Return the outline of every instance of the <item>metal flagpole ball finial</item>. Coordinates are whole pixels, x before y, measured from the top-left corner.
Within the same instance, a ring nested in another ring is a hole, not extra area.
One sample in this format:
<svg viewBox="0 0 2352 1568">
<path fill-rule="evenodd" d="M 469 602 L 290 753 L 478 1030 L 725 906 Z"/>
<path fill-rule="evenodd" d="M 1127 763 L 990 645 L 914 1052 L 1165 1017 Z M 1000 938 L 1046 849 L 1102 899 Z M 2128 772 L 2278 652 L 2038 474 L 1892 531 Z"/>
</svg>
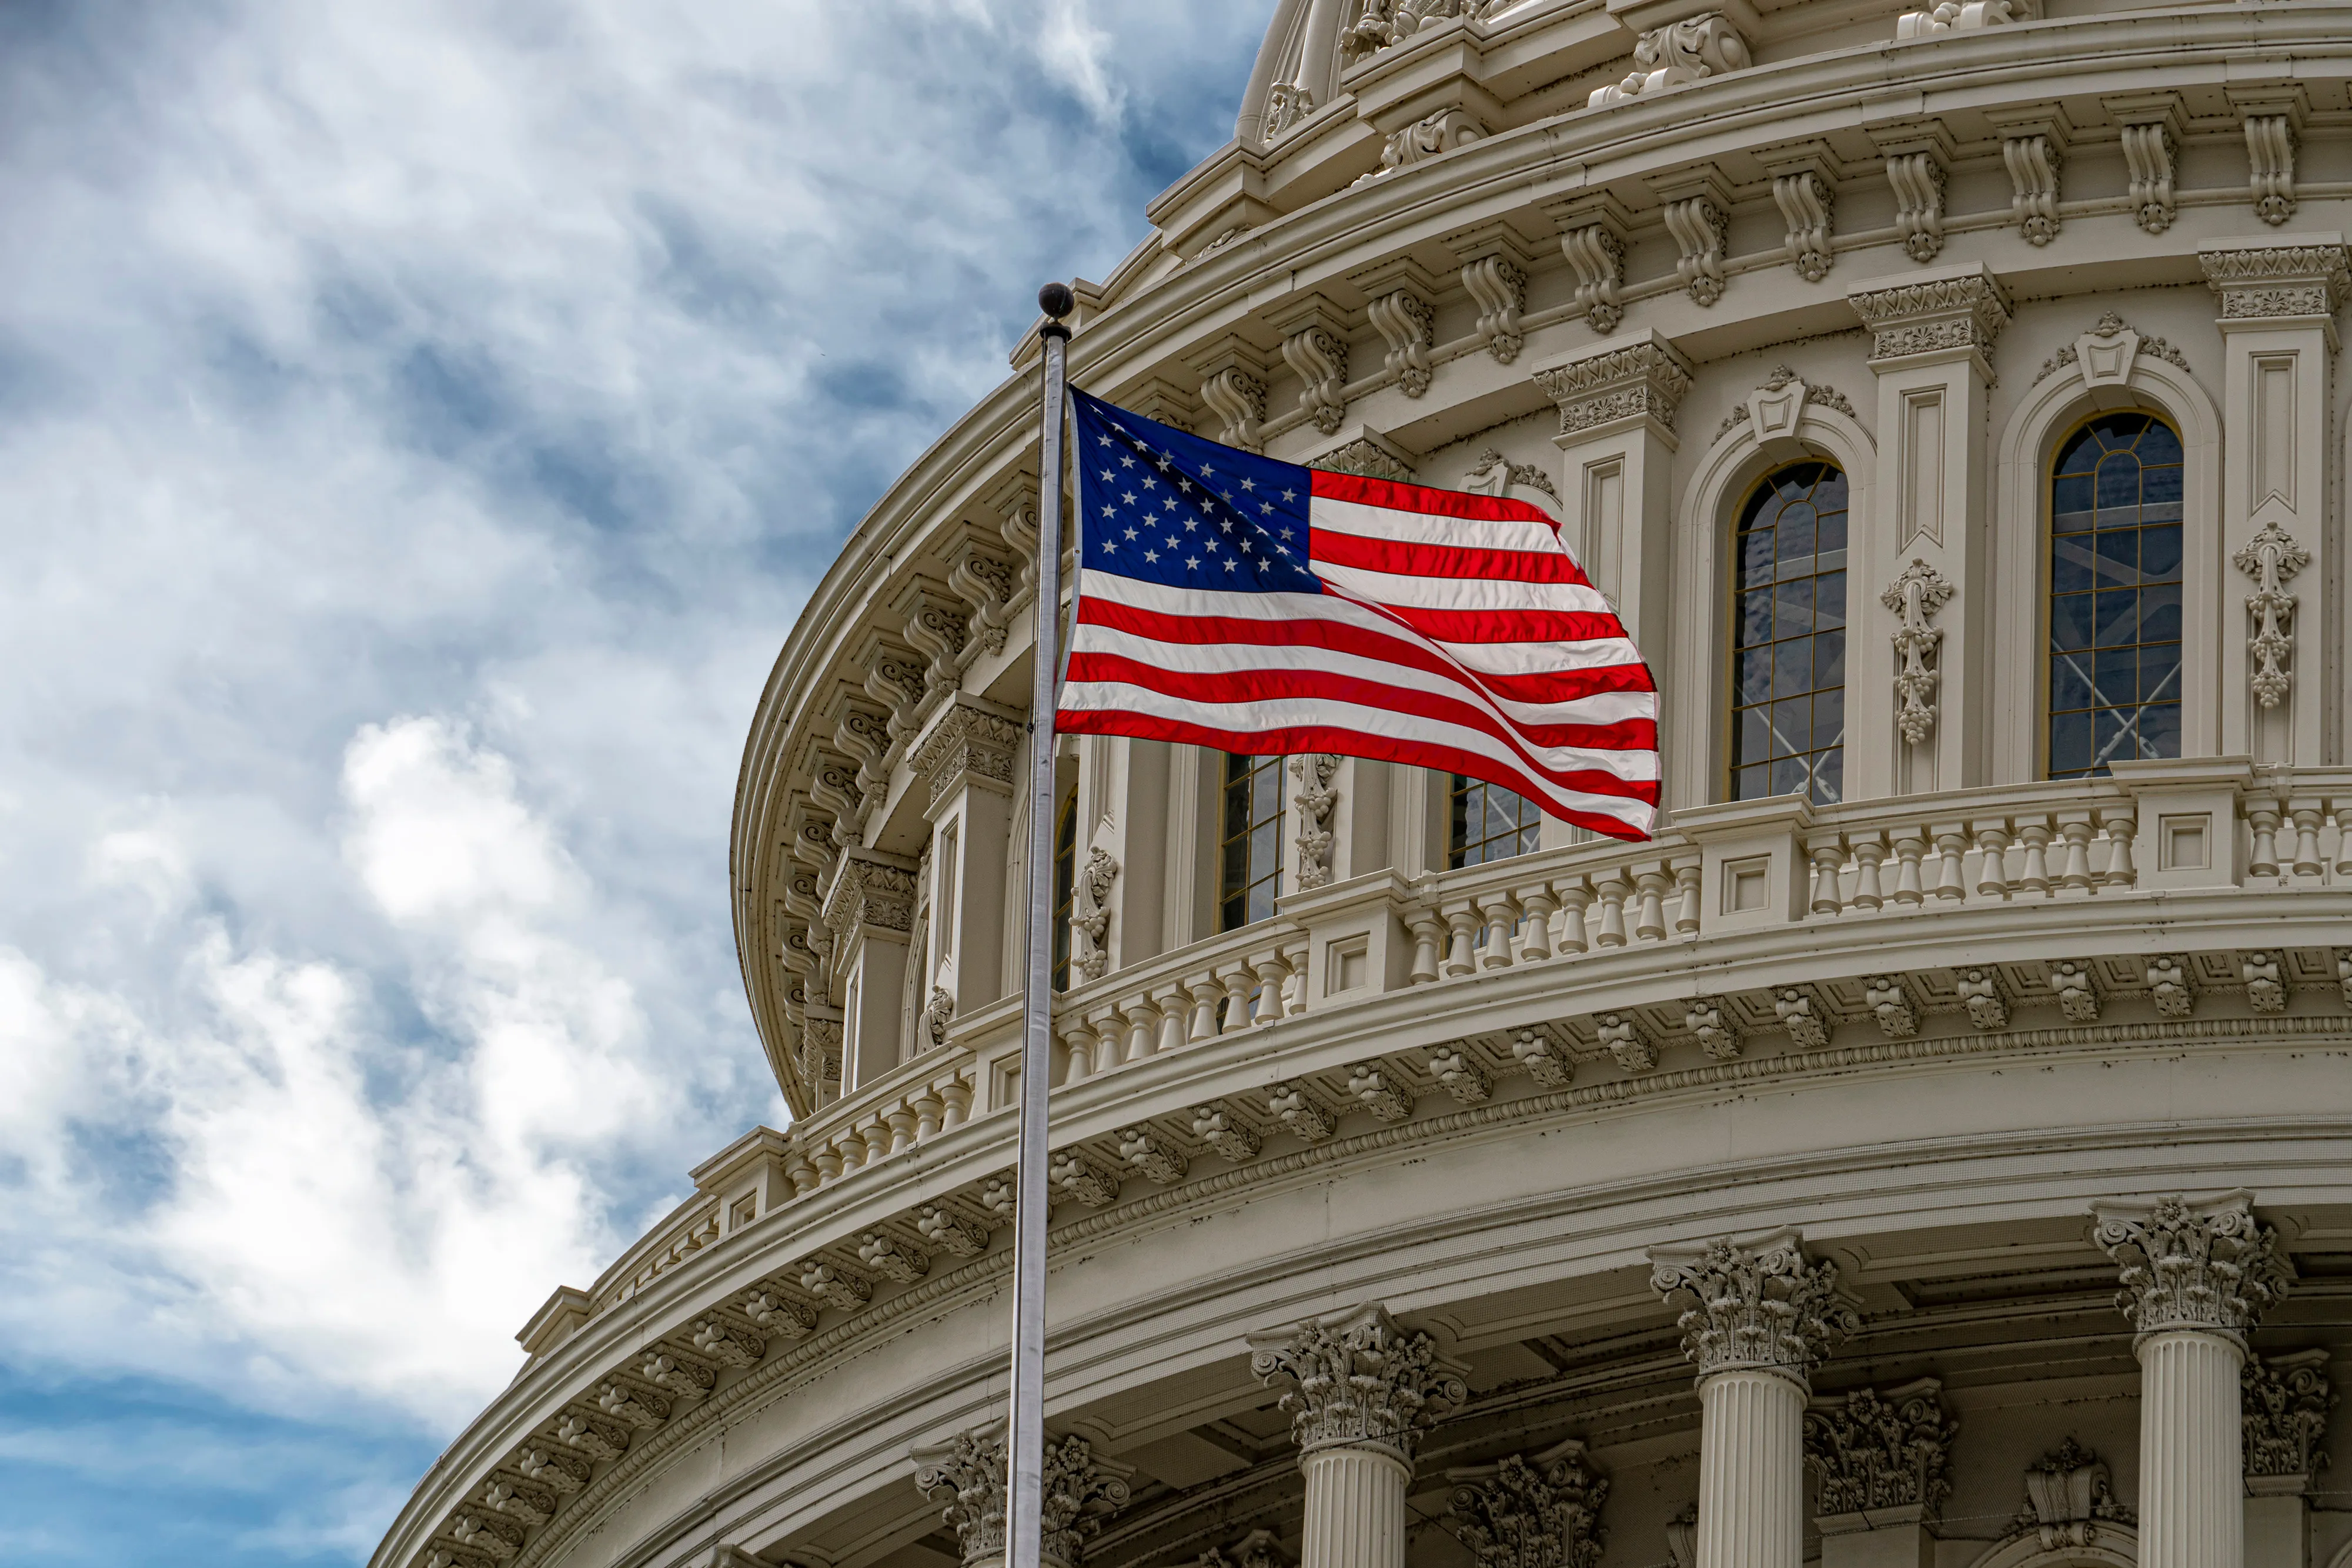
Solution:
<svg viewBox="0 0 2352 1568">
<path fill-rule="evenodd" d="M 1069 315 L 1076 306 L 1075 294 L 1066 283 L 1055 281 L 1047 283 L 1040 288 L 1037 298 L 1038 306 L 1045 315 L 1056 321 Z"/>
</svg>

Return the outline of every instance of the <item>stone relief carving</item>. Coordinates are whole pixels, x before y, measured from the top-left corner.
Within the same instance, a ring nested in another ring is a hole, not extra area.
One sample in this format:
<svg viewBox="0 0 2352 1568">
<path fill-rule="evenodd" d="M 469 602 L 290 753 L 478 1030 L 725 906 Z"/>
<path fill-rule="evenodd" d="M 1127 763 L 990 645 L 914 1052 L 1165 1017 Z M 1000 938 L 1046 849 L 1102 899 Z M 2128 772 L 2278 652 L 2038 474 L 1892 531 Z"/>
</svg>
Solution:
<svg viewBox="0 0 2352 1568">
<path fill-rule="evenodd" d="M 1331 784 L 1342 760 L 1337 754 L 1311 753 L 1289 758 L 1290 774 L 1300 783 L 1300 792 L 1293 798 L 1298 811 L 1298 887 L 1303 892 L 1326 886 L 1330 879 L 1331 850 L 1335 840 L 1329 825 L 1339 797 Z"/>
<path fill-rule="evenodd" d="M 954 1011 L 954 998 L 948 990 L 935 986 L 931 990 L 919 1019 L 919 1040 L 931 1047 L 945 1043 L 948 1027 Z"/>
<path fill-rule="evenodd" d="M 1665 1527 L 1664 1535 L 1669 1559 L 1674 1568 L 1697 1568 L 1696 1541 L 1697 1506 L 1693 1502 L 1677 1512 Z"/>
<path fill-rule="evenodd" d="M 1310 466 L 1329 472 L 1352 474 L 1400 483 L 1415 483 L 1415 475 L 1402 464 L 1384 447 L 1370 439 L 1359 439 L 1348 443 L 1314 460 Z"/>
<path fill-rule="evenodd" d="M 1548 1088 L 1566 1087 L 1573 1082 L 1574 1061 L 1548 1033 L 1534 1030 L 1522 1030 L 1514 1033 L 1508 1045 L 1513 1058 L 1538 1085 Z"/>
<path fill-rule="evenodd" d="M 1480 309 L 1475 329 L 1496 362 L 1509 364 L 1520 352 L 1524 340 L 1519 319 L 1524 305 L 1527 274 L 1517 264 L 1501 254 L 1488 254 L 1465 262 L 1460 274 L 1465 287 Z"/>
<path fill-rule="evenodd" d="M 2102 382 L 2127 381 L 2132 361 L 2138 353 L 2150 353 L 2183 370 L 2190 369 L 2186 356 L 2164 338 L 2140 335 L 2117 314 L 2110 310 L 2079 340 L 2063 346 L 2042 363 L 2032 382 L 2036 385 L 2064 368 L 2084 364 L 2083 349 L 2087 341 L 2095 361 L 2105 354 L 2114 356 L 2111 364 L 2104 367 L 2095 362 L 2084 372 L 2086 381 L 2095 372 Z"/>
<path fill-rule="evenodd" d="M 1324 434 L 1336 434 L 1345 416 L 1348 346 L 1344 338 L 1326 324 L 1316 323 L 1285 336 L 1282 345 L 1283 359 L 1302 382 L 1298 405 Z"/>
<path fill-rule="evenodd" d="M 1572 434 L 1617 419 L 1645 415 L 1655 418 L 1671 431 L 1681 400 L 1691 384 L 1690 372 L 1679 358 L 1656 342 L 1637 343 L 1537 372 L 1534 379 L 1560 409 L 1561 434 Z"/>
<path fill-rule="evenodd" d="M 1302 84 L 1295 82 L 1276 82 L 1268 89 L 1263 133 L 1269 142 L 1287 132 L 1310 117 L 1317 106 L 1311 91 Z"/>
<path fill-rule="evenodd" d="M 1731 22 L 1720 13 L 1706 13 L 1640 34 L 1633 57 L 1633 70 L 1619 82 L 1593 89 L 1588 99 L 1588 108 L 1611 106 L 1641 95 L 1748 68 L 1752 61 L 1747 42 Z"/>
<path fill-rule="evenodd" d="M 824 908 L 824 923 L 838 939 L 845 939 L 853 929 L 864 925 L 902 935 L 911 932 L 917 883 L 911 872 L 868 858 L 869 852 L 860 852 L 843 860 Z"/>
<path fill-rule="evenodd" d="M 1570 229 L 1561 235 L 1561 250 L 1579 280 L 1573 304 L 1594 331 L 1607 336 L 1622 323 L 1623 313 L 1617 296 L 1622 282 L 1625 251 L 1624 240 L 1609 224 L 1590 222 Z"/>
<path fill-rule="evenodd" d="M 1011 790 L 1015 756 L 1025 737 L 1023 725 L 960 702 L 944 709 L 928 734 L 919 739 L 908 759 L 912 768 L 926 782 L 929 800 L 934 804 L 963 778 L 979 779 Z"/>
<path fill-rule="evenodd" d="M 2200 261 L 2210 287 L 2222 298 L 2224 319 L 2333 316 L 2352 287 L 2352 271 L 2347 271 L 2345 248 L 2339 245 L 2272 246 L 2255 249 L 2200 251 Z"/>
<path fill-rule="evenodd" d="M 1819 282 L 1829 274 L 1834 260 L 1832 245 L 1835 190 L 1821 173 L 1811 170 L 1775 175 L 1771 193 L 1786 225 L 1785 250 L 1796 270 L 1807 282 Z"/>
<path fill-rule="evenodd" d="M 1309 1322 L 1284 1333 L 1251 1336 L 1253 1373 L 1265 1384 L 1287 1383 L 1280 1406 L 1293 1420 L 1293 1436 L 1303 1454 L 1337 1445 L 1383 1448 L 1410 1466 L 1418 1433 L 1440 1409 L 1466 1402 L 1468 1388 L 1455 1368 L 1439 1356 L 1428 1334 L 1402 1328 L 1381 1305 L 1367 1305 L 1351 1312 Z"/>
<path fill-rule="evenodd" d="M 2249 1479 L 2288 1478 L 2306 1482 L 2329 1463 L 2329 1456 L 2318 1445 L 2325 1434 L 2329 1413 L 2338 1402 L 2326 1373 L 2327 1354 L 2323 1348 L 2268 1358 L 2250 1354 L 2242 1370 L 2241 1383 L 2244 1472 Z"/>
<path fill-rule="evenodd" d="M 1105 1207 L 1117 1201 L 1121 1176 L 1089 1152 L 1082 1148 L 1055 1153 L 1049 1163 L 1048 1182 L 1052 1190 L 1061 1197 L 1082 1202 L 1092 1207 Z"/>
<path fill-rule="evenodd" d="M 914 1450 L 917 1490 L 934 1502 L 948 1494 L 940 1518 L 956 1535 L 964 1564 L 1003 1557 L 1006 1550 L 1007 1460 L 1002 1433 L 960 1434 L 948 1444 Z M 1099 1529 L 1103 1516 L 1124 1505 L 1130 1494 L 1123 1466 L 1114 1467 L 1096 1458 L 1087 1438 L 1072 1437 L 1045 1446 L 1042 1556 L 1070 1568 L 1078 1568 L 1087 1537 Z"/>
<path fill-rule="evenodd" d="M 1738 1058 L 1742 1049 L 1742 1041 L 1734 1021 L 1719 998 L 1701 998 L 1693 1000 L 1686 1007 L 1685 1024 L 1705 1054 L 1712 1061 L 1727 1061 Z"/>
<path fill-rule="evenodd" d="M 1945 243 L 1944 205 L 1948 177 L 1944 164 L 1930 152 L 1919 151 L 1892 154 L 1886 161 L 1886 173 L 1896 200 L 1896 225 L 1906 253 L 1914 260 L 1924 264 L 1934 260 Z"/>
<path fill-rule="evenodd" d="M 1990 357 L 1994 341 L 2010 319 L 2010 310 L 1997 283 L 1988 275 L 1979 274 L 1850 295 L 1850 303 L 1874 334 L 1873 361 L 1941 350 L 1967 348 Z"/>
<path fill-rule="evenodd" d="M 2064 155 L 2063 143 L 2046 131 L 2003 138 L 2003 162 L 2013 185 L 2011 211 L 2022 236 L 2034 246 L 2046 246 L 2060 231 L 2059 198 Z"/>
<path fill-rule="evenodd" d="M 1402 43 L 1417 33 L 1455 16 L 1476 20 L 1494 15 L 1517 0 L 1364 0 L 1361 12 L 1341 35 L 1340 47 L 1344 61 L 1350 66 L 1364 58 Z"/>
<path fill-rule="evenodd" d="M 1222 368 L 1202 380 L 1201 401 L 1222 423 L 1217 439 L 1223 444 L 1253 452 L 1259 450 L 1259 427 L 1265 416 L 1266 386 L 1262 379 L 1238 365 Z"/>
<path fill-rule="evenodd" d="M 1492 1081 L 1483 1067 L 1472 1057 L 1463 1041 L 1428 1048 L 1423 1056 L 1424 1066 L 1433 1079 L 1459 1103 L 1468 1104 L 1481 1103 L 1492 1097 Z"/>
<path fill-rule="evenodd" d="M 1607 1012 L 1594 1016 L 1593 1024 L 1599 1043 L 1624 1071 L 1636 1074 L 1655 1070 L 1658 1060 L 1658 1045 L 1641 1026 L 1637 1019 L 1629 1013 Z"/>
<path fill-rule="evenodd" d="M 2289 1272 L 2275 1249 L 2275 1232 L 2253 1218 L 2247 1195 L 2242 1192 L 2194 1205 L 2176 1195 L 2147 1207 L 2118 1204 L 2095 1206 L 2095 1240 L 2120 1268 L 2119 1308 L 2141 1334 L 2179 1328 L 2242 1334 L 2287 1293 Z"/>
<path fill-rule="evenodd" d="M 1388 135 L 1384 143 L 1381 168 L 1358 179 L 1358 187 L 1386 177 L 1400 170 L 1481 139 L 1487 133 L 1483 124 L 1465 110 L 1450 107 Z"/>
<path fill-rule="evenodd" d="M 1859 1316 L 1836 1294 L 1837 1272 L 1834 1263 L 1808 1261 L 1796 1231 L 1784 1229 L 1748 1244 L 1722 1238 L 1696 1248 L 1655 1249 L 1651 1285 L 1671 1305 L 1683 1304 L 1677 1325 L 1684 1336 L 1683 1348 L 1703 1378 L 1719 1372 L 1755 1369 L 1787 1371 L 1801 1377 L 1811 1364 L 1860 1329 Z"/>
<path fill-rule="evenodd" d="M 2121 143 L 2130 178 L 2129 195 L 2138 226 L 2150 235 L 2160 235 L 2170 227 L 2176 214 L 2175 159 L 2178 144 L 2176 132 L 2168 119 L 2124 123 L 2121 128 Z"/>
<path fill-rule="evenodd" d="M 2035 1532 L 2043 1551 L 2090 1546 L 2099 1540 L 2101 1522 L 2132 1523 L 2134 1514 L 2114 1498 L 2107 1465 L 2070 1436 L 2059 1448 L 2025 1471 L 2027 1503 L 2018 1517 L 2019 1531 Z"/>
<path fill-rule="evenodd" d="M 1192 1124 L 1192 1134 L 1231 1164 L 1241 1165 L 1255 1158 L 1263 1145 L 1259 1134 L 1220 1103 L 1193 1108 Z"/>
<path fill-rule="evenodd" d="M 1664 224 L 1678 247 L 1677 277 L 1695 304 L 1709 308 L 1719 300 L 1725 288 L 1724 259 L 1727 233 L 1727 216 L 1724 208 L 1715 197 L 1704 193 L 1666 201 L 1663 213 Z"/>
<path fill-rule="evenodd" d="M 949 586 L 963 599 L 971 612 L 968 625 L 968 649 L 975 647 L 992 656 L 1003 652 L 1011 612 L 1009 608 L 1017 591 L 1018 577 L 1012 564 L 991 553 L 968 547 L 959 556 L 950 572 Z"/>
<path fill-rule="evenodd" d="M 1079 892 L 1071 918 L 1071 930 L 1086 939 L 1076 963 L 1086 979 L 1099 979 L 1108 967 L 1107 935 L 1111 915 L 1108 897 L 1120 869 L 1118 860 L 1098 846 L 1092 848 L 1079 874 Z"/>
<path fill-rule="evenodd" d="M 1203 1552 L 1198 1561 L 1199 1568 L 1288 1568 L 1287 1561 L 1279 1550 L 1278 1539 L 1270 1530 L 1259 1529 L 1251 1531 L 1234 1546 L 1222 1549 L 1213 1547 Z"/>
<path fill-rule="evenodd" d="M 1460 487 L 1467 493 L 1506 497 L 1512 484 L 1525 485 L 1559 499 L 1558 490 L 1550 476 L 1539 465 L 1512 463 L 1497 449 L 1488 447 L 1475 458 L 1472 468 L 1465 475 Z"/>
<path fill-rule="evenodd" d="M 2251 683 L 2261 707 L 2276 707 L 2290 691 L 2293 676 L 2289 665 L 2294 651 L 2293 616 L 2298 599 L 2284 588 L 2310 561 L 2309 553 L 2273 519 L 2268 523 L 2231 557 L 2234 565 L 2256 583 L 2244 602 L 2252 631 L 2248 645 L 2253 663 Z"/>
<path fill-rule="evenodd" d="M 1433 345 L 1433 312 L 1429 301 L 1414 288 L 1399 287 L 1375 297 L 1368 304 L 1368 317 L 1386 346 L 1384 371 L 1394 377 L 1407 397 L 1418 398 L 1425 394 L 1432 382 L 1432 366 L 1428 352 Z"/>
<path fill-rule="evenodd" d="M 1125 1129 L 1118 1134 L 1119 1157 L 1131 1168 L 1160 1186 L 1170 1186 L 1183 1180 L 1188 1169 L 1187 1156 L 1156 1134 L 1148 1124 Z"/>
<path fill-rule="evenodd" d="M 1939 1382 L 1925 1379 L 1882 1394 L 1869 1387 L 1815 1402 L 1803 1419 L 1804 1463 L 1819 1488 L 1818 1513 L 1830 1516 L 1914 1508 L 1929 1519 L 1950 1491 L 1950 1445 L 1959 1427 L 1942 1409 Z"/>
<path fill-rule="evenodd" d="M 2011 0 L 1941 0 L 1932 7 L 1905 12 L 1897 17 L 1895 38 L 1899 41 L 2005 25 L 2021 18 Z"/>
<path fill-rule="evenodd" d="M 1916 746 L 1928 739 L 1938 716 L 1937 691 L 1940 678 L 1936 660 L 1943 632 L 1929 621 L 1951 598 L 1955 589 L 1940 572 L 1916 557 L 1880 596 L 1881 602 L 1899 618 L 1891 638 L 1898 664 L 1893 683 L 1898 706 L 1897 727 L 1906 742 Z"/>
<path fill-rule="evenodd" d="M 1509 1456 L 1495 1466 L 1449 1470 L 1447 1479 L 1457 1483 L 1448 1506 L 1457 1536 L 1482 1568 L 1598 1568 L 1606 1535 L 1597 1521 L 1610 1491 L 1610 1481 L 1591 1468 L 1580 1441 L 1571 1440 L 1556 1448 L 1532 1457 Z"/>
<path fill-rule="evenodd" d="M 2249 114 L 2243 122 L 2250 163 L 2250 188 L 2256 214 L 2267 224 L 2277 226 L 2290 220 L 2296 209 L 2294 170 L 2298 139 L 2295 127 L 2289 114 Z"/>
</svg>

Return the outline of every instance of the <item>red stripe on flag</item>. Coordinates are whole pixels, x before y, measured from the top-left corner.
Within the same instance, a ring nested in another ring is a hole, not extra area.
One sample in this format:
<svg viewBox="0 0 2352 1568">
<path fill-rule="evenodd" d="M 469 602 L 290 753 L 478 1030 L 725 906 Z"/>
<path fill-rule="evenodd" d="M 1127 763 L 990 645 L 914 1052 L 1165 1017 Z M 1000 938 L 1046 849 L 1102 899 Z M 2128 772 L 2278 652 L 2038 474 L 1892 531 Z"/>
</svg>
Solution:
<svg viewBox="0 0 2352 1568">
<path fill-rule="evenodd" d="M 1507 550 L 1484 547 L 1460 547 L 1381 539 L 1314 527 L 1309 533 L 1309 562 L 1406 576 L 1440 579 L 1472 579 L 1591 587 L 1588 579 L 1565 553 L 1557 551 Z"/>
<path fill-rule="evenodd" d="M 1545 512 L 1530 504 L 1502 497 L 1451 491 L 1354 475 L 1310 469 L 1311 494 L 1401 512 L 1493 521 L 1538 522 L 1557 535 L 1559 525 Z"/>
</svg>

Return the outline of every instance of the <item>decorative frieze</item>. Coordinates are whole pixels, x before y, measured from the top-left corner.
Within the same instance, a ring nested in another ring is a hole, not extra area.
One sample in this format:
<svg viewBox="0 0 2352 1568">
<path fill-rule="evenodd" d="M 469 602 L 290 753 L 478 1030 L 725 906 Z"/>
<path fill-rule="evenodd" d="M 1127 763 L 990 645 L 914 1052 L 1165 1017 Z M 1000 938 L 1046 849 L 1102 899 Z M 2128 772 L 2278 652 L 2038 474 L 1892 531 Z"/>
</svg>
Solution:
<svg viewBox="0 0 2352 1568">
<path fill-rule="evenodd" d="M 556 1441 L 597 1463 L 618 1458 L 629 1447 L 629 1429 L 626 1426 L 577 1410 L 568 1411 L 558 1422 L 553 1432 Z"/>
<path fill-rule="evenodd" d="M 1532 377 L 1559 408 L 1561 435 L 1576 435 L 1624 420 L 1649 419 L 1671 432 L 1682 399 L 1693 382 L 1688 360 L 1666 340 L 1654 332 L 1629 341 L 1622 340 L 1537 367 Z"/>
<path fill-rule="evenodd" d="M 638 1373 L 647 1381 L 675 1395 L 690 1396 L 707 1394 L 715 1384 L 717 1364 L 668 1345 L 657 1345 L 647 1350 L 639 1360 Z"/>
<path fill-rule="evenodd" d="M 1989 270 L 1979 267 L 1948 269 L 1948 275 L 1885 287 L 1868 286 L 1848 292 L 1848 302 L 1874 335 L 1873 363 L 1931 352 L 1964 350 L 1990 359 L 1994 341 L 2011 315 L 2004 288 Z"/>
<path fill-rule="evenodd" d="M 1360 1447 L 1384 1450 L 1410 1465 L 1418 1433 L 1441 1408 L 1466 1402 L 1468 1390 L 1457 1369 L 1441 1357 L 1430 1335 L 1402 1328 L 1378 1304 L 1307 1322 L 1279 1333 L 1250 1336 L 1253 1372 L 1263 1383 L 1286 1383 L 1280 1407 L 1292 1417 L 1294 1437 L 1303 1454 L 1332 1447 Z"/>
<path fill-rule="evenodd" d="M 2269 319 L 2334 318 L 2352 284 L 2352 269 L 2347 269 L 2346 246 L 2341 243 L 2201 246 L 2198 256 L 2210 287 L 2221 298 L 2223 321 Z"/>
<path fill-rule="evenodd" d="M 916 775 L 924 780 L 930 804 L 967 783 L 975 783 L 1010 796 L 1015 758 L 1024 738 L 1024 727 L 1018 717 L 960 693 L 941 707 L 910 749 L 908 761 Z"/>
<path fill-rule="evenodd" d="M 1632 58 L 1633 69 L 1622 80 L 1592 90 L 1588 97 L 1588 108 L 1607 107 L 1649 93 L 1749 68 L 1751 55 L 1744 37 L 1722 13 L 1710 12 L 1640 33 Z"/>
<path fill-rule="evenodd" d="M 2251 682 L 2257 701 L 2263 708 L 2275 708 L 2287 695 L 2294 678 L 2290 666 L 2294 649 L 2293 616 L 2298 600 L 2284 586 L 2310 562 L 2310 554 L 2273 517 L 2232 556 L 2233 564 L 2256 584 L 2245 601 L 2251 633 L 2248 645 L 2252 665 Z"/>
<path fill-rule="evenodd" d="M 1327 472 L 1352 474 L 1400 483 L 1415 483 L 1417 478 L 1412 469 L 1399 456 L 1396 447 L 1368 433 L 1313 459 L 1308 465 Z"/>
<path fill-rule="evenodd" d="M 1807 1260 L 1799 1232 L 1787 1228 L 1748 1243 L 1723 1239 L 1695 1246 L 1654 1249 L 1652 1287 L 1672 1306 L 1679 1304 L 1683 1348 L 1703 1379 L 1720 1372 L 1752 1369 L 1782 1373 L 1802 1381 L 1809 1368 L 1860 1328 L 1858 1316 L 1838 1295 L 1836 1265 Z"/>
<path fill-rule="evenodd" d="M 1931 1518 L 1949 1491 L 1950 1445 L 1959 1427 L 1944 1414 L 1937 1380 L 1926 1378 L 1884 1393 L 1866 1387 L 1813 1402 L 1803 1422 L 1804 1464 L 1818 1484 L 1818 1514 L 1830 1517 L 1897 1509 L 1916 1510 L 1919 1517 Z"/>
<path fill-rule="evenodd" d="M 2328 1455 L 2318 1446 L 2326 1432 L 2329 1413 L 2338 1402 L 2326 1372 L 2328 1352 L 2316 1348 L 2273 1357 L 2248 1356 L 2241 1378 L 2243 1467 L 2249 1481 L 2276 1478 L 2307 1481 L 2328 1464 Z"/>
<path fill-rule="evenodd" d="M 2241 1336 L 2288 1291 L 2289 1270 L 2276 1249 L 2274 1231 L 2253 1218 L 2249 1194 L 2237 1192 L 2194 1205 L 2176 1195 L 2149 1205 L 2106 1203 L 2095 1206 L 2095 1239 L 2121 1270 L 2118 1306 L 2140 1334 L 2192 1329 Z"/>
<path fill-rule="evenodd" d="M 1592 1469 L 1581 1441 L 1573 1439 L 1533 1457 L 1509 1456 L 1496 1465 L 1448 1470 L 1446 1479 L 1455 1486 L 1448 1506 L 1455 1534 L 1482 1568 L 1597 1568 L 1606 1540 L 1598 1518 L 1610 1492 L 1610 1480 Z"/>
<path fill-rule="evenodd" d="M 1880 596 L 1881 602 L 1897 616 L 1898 624 L 1891 638 L 1897 660 L 1894 685 L 1898 708 L 1896 725 L 1906 741 L 1916 746 L 1927 740 L 1937 722 L 1939 674 L 1936 656 L 1944 632 L 1930 620 L 1951 598 L 1955 591 L 1948 579 L 1923 559 L 1916 557 Z"/>
</svg>

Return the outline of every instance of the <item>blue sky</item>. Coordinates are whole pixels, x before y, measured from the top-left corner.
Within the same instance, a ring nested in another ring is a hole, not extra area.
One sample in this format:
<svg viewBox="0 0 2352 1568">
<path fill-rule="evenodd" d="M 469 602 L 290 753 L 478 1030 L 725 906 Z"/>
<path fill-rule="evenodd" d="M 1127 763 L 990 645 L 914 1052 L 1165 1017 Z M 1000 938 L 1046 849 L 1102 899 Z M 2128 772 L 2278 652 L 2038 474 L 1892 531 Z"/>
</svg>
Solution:
<svg viewBox="0 0 2352 1568">
<path fill-rule="evenodd" d="M 14 1 L 0 22 L 0 1559 L 16 1564 L 360 1562 L 415 1478 L 519 1360 L 510 1335 L 555 1283 L 580 1284 L 685 1189 L 684 1170 L 748 1125 L 783 1114 L 745 1019 L 725 905 L 725 830 L 751 704 L 814 576 L 878 489 L 992 383 L 1044 277 L 1104 275 L 1142 234 L 1141 204 L 1226 136 L 1267 5 L 1067 0 L 509 0 Z"/>
</svg>

